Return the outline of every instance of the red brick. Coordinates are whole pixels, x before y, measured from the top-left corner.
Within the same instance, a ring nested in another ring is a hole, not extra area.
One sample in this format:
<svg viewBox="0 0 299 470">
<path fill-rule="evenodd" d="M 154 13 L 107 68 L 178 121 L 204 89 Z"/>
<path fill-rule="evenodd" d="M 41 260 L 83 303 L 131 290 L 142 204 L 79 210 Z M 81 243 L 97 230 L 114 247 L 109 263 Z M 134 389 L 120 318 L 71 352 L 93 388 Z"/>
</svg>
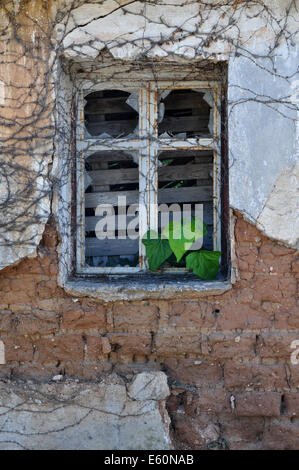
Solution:
<svg viewBox="0 0 299 470">
<path fill-rule="evenodd" d="M 35 343 L 37 348 L 39 360 L 42 364 L 46 363 L 45 364 L 54 362 L 77 361 L 83 361 L 83 340 L 81 335 L 70 334 L 61 335 L 50 338 L 44 338 L 38 339 Z"/>
<path fill-rule="evenodd" d="M 256 247 L 244 246 L 237 246 L 236 248 L 238 260 L 242 261 L 246 263 L 247 263 L 249 271 L 255 269 L 255 266 L 257 262 L 258 256 L 258 250 Z"/>
<path fill-rule="evenodd" d="M 241 303 L 242 304 L 251 304 L 254 299 L 256 302 L 256 293 L 254 289 L 250 287 L 242 287 L 239 292 L 235 297 L 237 304 Z"/>
<path fill-rule="evenodd" d="M 201 355 L 201 344 L 202 338 L 200 333 L 196 334 L 184 333 L 179 333 L 175 330 L 171 331 L 166 331 L 164 332 L 158 332 L 155 338 L 154 345 L 155 343 L 155 350 L 158 356 L 163 358 L 184 356 L 186 354 L 190 354 Z"/>
<path fill-rule="evenodd" d="M 136 303 L 119 303 L 113 306 L 113 320 L 115 331 L 123 331 L 128 332 L 133 331 L 137 332 L 150 331 L 155 331 L 157 327 L 158 311 L 157 307 L 154 305 L 149 305 L 147 302 L 135 304 Z"/>
<path fill-rule="evenodd" d="M 235 406 L 234 413 L 238 416 L 257 416 L 278 417 L 280 416 L 281 400 L 281 394 L 276 392 L 247 392 L 234 395 L 235 399 Z"/>
<path fill-rule="evenodd" d="M 211 386 L 215 386 L 215 384 L 222 382 L 222 368 L 220 364 L 207 361 L 203 361 L 192 359 L 187 359 L 168 358 L 164 362 L 167 374 L 173 380 L 180 384 L 187 384 L 201 388 Z"/>
<path fill-rule="evenodd" d="M 144 333 L 108 333 L 107 336 L 111 345 L 113 351 L 115 351 L 119 354 L 126 355 L 149 355 L 151 351 L 151 335 Z"/>
<path fill-rule="evenodd" d="M 205 352 L 203 349 L 203 354 L 222 360 L 231 358 L 237 361 L 238 360 L 244 358 L 251 358 L 255 356 L 256 335 L 252 333 L 243 333 L 239 334 L 235 333 L 228 334 L 218 333 L 214 333 L 209 336 L 207 340 L 207 344 Z"/>
<path fill-rule="evenodd" d="M 244 390 L 248 388 L 256 390 L 262 389 L 271 390 L 282 390 L 288 387 L 287 379 L 285 369 L 282 364 L 271 364 L 267 365 L 263 364 L 247 363 L 239 363 L 230 361 L 224 364 L 224 377 L 225 387 L 230 390 Z"/>
<path fill-rule="evenodd" d="M 33 298 L 34 298 L 34 294 L 30 291 L 22 290 L 21 284 L 19 282 L 19 288 L 18 292 L 11 290 L 8 292 L 3 293 L 1 296 L 1 302 L 9 304 L 22 303 L 26 304 L 31 303 Z"/>
<path fill-rule="evenodd" d="M 201 301 L 202 302 L 193 302 L 171 302 L 167 310 L 160 313 L 159 328 L 190 328 L 194 328 L 198 329 L 203 328 L 211 328 L 215 323 L 216 318 L 213 314 L 214 308 L 213 304 Z"/>
<path fill-rule="evenodd" d="M 69 303 L 63 304 L 61 308 L 62 316 L 62 322 L 61 326 L 63 330 L 84 331 L 91 329 L 97 329 L 102 330 L 106 328 L 106 321 L 105 310 L 102 305 L 98 305 L 90 306 L 86 308 L 81 307 L 81 305 L 77 305 L 73 302 Z"/>
<path fill-rule="evenodd" d="M 298 330 L 299 328 L 299 314 L 296 313 L 297 307 L 294 308 L 290 307 L 284 307 L 280 304 L 275 313 L 274 325 L 276 330 L 290 330 L 294 329 Z"/>
<path fill-rule="evenodd" d="M 0 332 L 3 333 L 11 331 L 12 327 L 13 327 L 12 320 L 12 313 L 8 310 L 4 310 L 0 311 Z"/>
<path fill-rule="evenodd" d="M 290 388 L 292 389 L 299 390 L 299 364 L 291 364 L 288 360 L 287 362 L 286 369 L 286 373 L 288 377 L 288 383 Z M 294 349 L 291 351 L 295 351 Z"/>
<path fill-rule="evenodd" d="M 268 328 L 272 326 L 273 314 L 264 311 L 260 308 L 254 308 L 246 304 L 240 304 L 236 302 L 225 305 L 221 308 L 217 318 L 217 329 L 223 330 L 242 329 L 255 329 Z"/>
<path fill-rule="evenodd" d="M 266 302 L 264 301 L 273 302 L 281 302 L 283 298 L 282 293 L 279 288 L 279 279 L 272 277 L 274 278 L 260 278 L 256 283 L 256 287 L 257 291 L 260 296 L 261 302 Z"/>
<path fill-rule="evenodd" d="M 59 330 L 58 315 L 54 312 L 45 312 L 36 310 L 31 313 L 27 313 L 23 314 L 19 313 L 14 315 L 14 322 L 15 328 L 17 333 L 21 335 L 43 335 L 55 333 Z"/>
<path fill-rule="evenodd" d="M 296 256 L 296 251 L 293 249 L 291 249 L 281 245 L 275 244 L 272 241 L 272 245 L 271 252 L 276 256 L 285 256 L 291 254 L 294 256 Z"/>
<path fill-rule="evenodd" d="M 240 417 L 233 415 L 227 415 L 225 416 L 221 416 L 221 424 L 222 434 L 224 438 L 227 443 L 230 450 L 237 449 L 243 449 L 248 448 L 248 445 L 259 444 L 264 428 L 264 417 Z"/>
<path fill-rule="evenodd" d="M 47 224 L 44 231 L 43 236 L 41 243 L 41 247 L 42 246 L 49 248 L 54 248 L 57 246 L 58 242 L 57 232 L 54 230 L 56 229 L 48 224 Z"/>
<path fill-rule="evenodd" d="M 284 279 L 279 279 L 279 288 L 282 292 L 282 296 L 286 298 L 291 297 L 297 298 L 298 300 L 298 287 L 296 279 L 288 278 L 282 278 Z M 299 308 L 297 312 L 299 315 Z"/>
<path fill-rule="evenodd" d="M 199 415 L 203 413 L 210 414 L 220 414 L 231 413 L 230 400 L 230 396 L 228 392 L 223 389 L 218 389 L 212 388 L 207 391 L 198 391 L 196 395 L 188 394 L 193 396 L 192 402 L 188 404 L 186 402 L 185 407 L 186 413 L 192 416 L 195 415 Z"/>
<path fill-rule="evenodd" d="M 299 273 L 299 256 L 295 256 L 297 257 L 293 260 L 292 264 L 292 268 L 291 268 L 293 273 Z"/>
<path fill-rule="evenodd" d="M 0 337 L 5 346 L 5 358 L 7 363 L 14 361 L 25 363 L 26 362 L 31 362 L 33 359 L 34 347 L 32 341 L 28 338 L 22 336 L 14 337 L 8 336 L 10 337 Z"/>
<path fill-rule="evenodd" d="M 261 357 L 266 358 L 282 358 L 285 360 L 290 361 L 292 351 L 291 344 L 293 340 L 299 339 L 298 333 L 294 332 L 281 332 L 273 333 L 268 333 L 263 333 L 259 336 L 259 340 L 257 346 L 257 352 Z"/>
<path fill-rule="evenodd" d="M 178 449 L 203 450 L 211 448 L 215 449 L 221 447 L 221 442 L 218 442 L 220 431 L 219 425 L 216 420 L 205 422 L 201 422 L 196 419 L 189 416 L 184 416 L 176 413 L 172 420 L 172 425 L 174 430 L 175 448 Z"/>
<path fill-rule="evenodd" d="M 109 341 L 108 338 L 104 338 L 98 335 L 96 336 L 92 336 L 88 335 L 85 340 L 86 340 L 86 354 L 85 356 L 87 361 L 96 361 L 104 358 L 105 356 L 107 359 L 107 353 L 108 355 L 111 351 L 111 346 Z"/>
<path fill-rule="evenodd" d="M 277 420 L 271 421 L 269 425 L 266 426 L 264 434 L 263 449 L 268 450 L 298 450 L 299 446 L 299 427 L 297 422 L 293 424 L 287 419 L 281 420 Z"/>
<path fill-rule="evenodd" d="M 54 296 L 56 292 L 57 288 L 57 284 L 56 282 L 52 280 L 47 280 L 49 281 L 43 281 L 37 284 L 36 289 L 37 295 L 38 295 L 40 299 L 48 299 Z"/>
<path fill-rule="evenodd" d="M 236 223 L 235 232 L 237 242 L 244 242 L 242 241 L 248 242 L 257 243 L 256 238 L 261 236 L 257 230 L 254 226 L 248 223 L 244 220 L 240 218 L 238 218 Z"/>
<path fill-rule="evenodd" d="M 284 396 L 284 408 L 285 406 L 284 414 L 286 414 L 292 416 L 299 416 L 299 391 L 297 392 L 289 393 L 285 393 Z"/>
</svg>

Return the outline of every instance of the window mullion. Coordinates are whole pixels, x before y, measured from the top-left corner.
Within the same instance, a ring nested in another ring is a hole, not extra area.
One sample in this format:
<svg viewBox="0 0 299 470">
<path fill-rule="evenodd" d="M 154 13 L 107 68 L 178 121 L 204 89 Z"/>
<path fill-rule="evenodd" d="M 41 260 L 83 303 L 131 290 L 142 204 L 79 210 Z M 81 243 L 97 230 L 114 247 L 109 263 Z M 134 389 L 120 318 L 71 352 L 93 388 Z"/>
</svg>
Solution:
<svg viewBox="0 0 299 470">
<path fill-rule="evenodd" d="M 140 106 L 140 132 L 141 144 L 139 170 L 139 185 L 140 189 L 139 198 L 140 211 L 139 215 L 140 251 L 140 264 L 143 269 L 146 269 L 146 258 L 145 247 L 142 242 L 142 238 L 149 229 L 157 230 L 158 226 L 157 195 L 157 170 L 156 166 L 157 154 L 157 150 L 155 145 L 156 137 L 156 127 L 155 123 L 157 118 L 157 93 L 151 89 L 150 84 L 147 89 L 141 89 Z"/>
<path fill-rule="evenodd" d="M 221 251 L 221 220 L 220 216 L 221 212 L 221 199 L 220 194 L 221 180 L 220 182 L 221 174 L 221 164 L 220 141 L 221 118 L 220 113 L 220 105 L 221 107 L 220 95 L 221 89 L 219 85 L 214 87 L 213 111 L 214 115 L 213 137 L 214 141 L 214 147 L 213 184 L 213 207 L 214 219 L 213 224 L 214 228 L 213 239 L 213 246 L 214 250 Z"/>
<path fill-rule="evenodd" d="M 85 253 L 85 229 L 84 225 L 85 221 L 84 212 L 84 163 L 85 157 L 83 151 L 77 148 L 76 171 L 76 181 L 77 189 L 76 210 L 76 258 L 77 270 L 80 271 L 84 267 Z M 83 92 L 81 91 L 78 98 L 78 117 L 76 133 L 76 138 L 77 142 L 82 142 L 84 139 L 84 109 Z"/>
<path fill-rule="evenodd" d="M 158 151 L 157 142 L 158 133 L 157 129 L 158 113 L 157 106 L 158 108 L 158 92 L 150 82 L 149 86 L 148 97 L 149 101 L 148 112 L 149 135 L 148 152 L 149 157 L 148 168 L 148 197 L 150 210 L 149 215 L 149 227 L 151 230 L 158 231 L 158 173 L 157 169 Z"/>
</svg>

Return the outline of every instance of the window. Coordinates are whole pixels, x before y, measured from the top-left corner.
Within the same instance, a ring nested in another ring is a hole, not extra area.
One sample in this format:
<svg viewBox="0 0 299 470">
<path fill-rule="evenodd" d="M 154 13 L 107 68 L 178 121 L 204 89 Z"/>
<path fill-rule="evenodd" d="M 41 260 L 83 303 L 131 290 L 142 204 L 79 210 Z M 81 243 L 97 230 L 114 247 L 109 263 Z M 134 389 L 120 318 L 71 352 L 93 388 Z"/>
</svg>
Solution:
<svg viewBox="0 0 299 470">
<path fill-rule="evenodd" d="M 76 255 L 77 272 L 81 274 L 124 274 L 148 271 L 148 265 L 145 246 L 142 239 L 148 230 L 162 231 L 164 225 L 164 207 L 175 204 L 178 212 L 188 206 L 192 211 L 195 204 L 202 208 L 202 217 L 207 227 L 207 233 L 203 239 L 203 247 L 207 250 L 221 250 L 220 198 L 220 85 L 218 81 L 189 81 L 177 82 L 155 81 L 129 82 L 109 82 L 90 85 L 84 84 L 80 93 L 77 132 L 77 232 Z M 171 257 L 161 265 L 161 271 L 187 272 L 176 260 Z M 170 213 L 170 221 L 175 217 L 175 211 Z"/>
</svg>

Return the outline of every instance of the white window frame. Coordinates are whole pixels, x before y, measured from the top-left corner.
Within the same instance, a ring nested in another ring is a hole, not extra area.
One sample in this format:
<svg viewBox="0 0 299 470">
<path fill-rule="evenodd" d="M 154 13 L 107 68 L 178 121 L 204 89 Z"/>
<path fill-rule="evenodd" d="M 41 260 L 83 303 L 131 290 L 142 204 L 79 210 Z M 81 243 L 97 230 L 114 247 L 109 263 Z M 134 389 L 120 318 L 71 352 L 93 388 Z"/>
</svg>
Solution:
<svg viewBox="0 0 299 470">
<path fill-rule="evenodd" d="M 142 237 L 150 227 L 150 220 L 152 229 L 157 229 L 158 221 L 158 207 L 157 200 L 158 192 L 157 169 L 156 161 L 160 152 L 167 150 L 211 150 L 213 154 L 213 249 L 221 251 L 221 225 L 220 172 L 221 154 L 220 149 L 221 125 L 220 110 L 221 84 L 217 81 L 132 81 L 112 81 L 97 83 L 86 81 L 82 82 L 78 98 L 78 112 L 76 138 L 77 143 L 76 162 L 76 214 L 77 218 L 76 245 L 76 272 L 81 275 L 110 274 L 131 274 L 148 271 L 145 248 L 142 242 Z M 139 150 L 139 203 L 153 209 L 150 215 L 148 210 L 146 217 L 139 216 L 139 267 L 85 267 L 85 195 L 84 180 L 85 158 L 98 151 L 117 150 L 124 150 L 129 148 Z M 213 92 L 213 128 L 213 136 L 209 138 L 166 139 L 158 137 L 158 93 L 176 89 L 193 89 L 208 90 Z M 110 89 L 116 89 L 130 92 L 139 90 L 139 134 L 138 138 L 105 139 L 85 138 L 84 111 L 84 99 L 89 93 Z M 185 268 L 177 271 L 186 273 Z"/>
</svg>

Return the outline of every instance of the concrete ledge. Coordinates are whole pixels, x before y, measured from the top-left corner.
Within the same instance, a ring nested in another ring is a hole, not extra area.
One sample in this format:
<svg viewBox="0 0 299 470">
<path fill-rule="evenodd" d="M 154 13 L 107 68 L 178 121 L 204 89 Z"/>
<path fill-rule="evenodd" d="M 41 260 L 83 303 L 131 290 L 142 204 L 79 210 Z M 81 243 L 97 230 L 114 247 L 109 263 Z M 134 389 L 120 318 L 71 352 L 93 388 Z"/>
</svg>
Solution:
<svg viewBox="0 0 299 470">
<path fill-rule="evenodd" d="M 230 281 L 223 281 L 219 280 L 211 281 L 203 281 L 193 276 L 183 276 L 180 280 L 179 276 L 158 276 L 156 277 L 143 275 L 141 276 L 115 276 L 107 278 L 79 278 L 66 281 L 63 287 L 68 294 L 79 297 L 86 296 L 107 302 L 111 302 L 119 300 L 133 300 L 162 299 L 197 298 L 214 295 L 220 295 L 231 289 L 232 285 Z"/>
</svg>

